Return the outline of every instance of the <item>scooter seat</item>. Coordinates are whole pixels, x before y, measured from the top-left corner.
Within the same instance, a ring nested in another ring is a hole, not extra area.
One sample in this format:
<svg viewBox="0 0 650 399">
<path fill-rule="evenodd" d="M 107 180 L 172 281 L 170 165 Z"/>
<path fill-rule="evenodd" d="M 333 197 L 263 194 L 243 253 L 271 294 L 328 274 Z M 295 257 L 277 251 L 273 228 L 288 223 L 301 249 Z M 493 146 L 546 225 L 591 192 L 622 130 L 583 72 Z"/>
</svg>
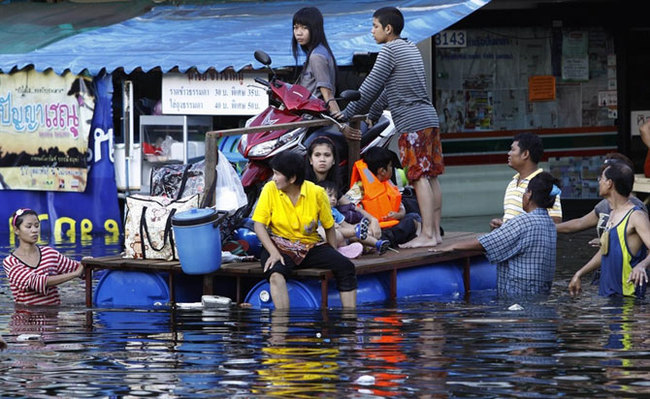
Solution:
<svg viewBox="0 0 650 399">
<path fill-rule="evenodd" d="M 362 133 L 361 144 L 360 142 L 361 148 L 364 148 L 376 138 L 380 135 L 380 133 L 386 129 L 390 123 L 389 119 L 384 118 L 380 118 L 378 122 L 369 129 Z"/>
</svg>

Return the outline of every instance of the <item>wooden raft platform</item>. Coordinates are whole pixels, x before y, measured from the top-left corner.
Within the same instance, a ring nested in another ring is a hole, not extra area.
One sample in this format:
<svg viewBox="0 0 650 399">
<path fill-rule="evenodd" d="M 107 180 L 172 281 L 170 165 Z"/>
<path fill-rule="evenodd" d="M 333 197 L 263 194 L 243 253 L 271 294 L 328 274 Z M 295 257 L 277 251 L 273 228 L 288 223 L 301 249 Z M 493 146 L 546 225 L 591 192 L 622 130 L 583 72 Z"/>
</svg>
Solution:
<svg viewBox="0 0 650 399">
<path fill-rule="evenodd" d="M 470 292 L 470 258 L 483 254 L 478 251 L 457 251 L 441 253 L 430 252 L 427 247 L 413 249 L 399 249 L 399 253 L 389 251 L 381 256 L 375 254 L 365 255 L 352 260 L 356 268 L 357 275 L 390 272 L 390 287 L 389 298 L 394 301 L 397 291 L 397 270 L 438 263 L 446 262 L 452 260 L 464 260 L 464 266 L 463 279 L 466 293 Z M 119 255 L 115 255 L 81 260 L 86 268 L 85 284 L 86 306 L 92 308 L 92 271 L 101 269 L 135 271 L 168 272 L 170 296 L 172 305 L 174 304 L 174 275 L 183 272 L 179 261 L 144 260 L 123 258 Z M 242 301 L 241 278 L 254 278 L 263 279 L 264 277 L 259 261 L 238 263 L 224 263 L 216 272 L 204 275 L 203 280 L 203 295 L 213 295 L 213 279 L 217 277 L 231 277 L 235 279 L 236 285 L 236 300 L 238 304 Z M 318 279 L 321 283 L 321 308 L 328 308 L 328 281 L 334 277 L 331 271 L 322 269 L 301 269 L 294 272 L 293 279 Z M 477 233 L 449 232 L 443 238 L 446 243 L 476 237 Z"/>
</svg>

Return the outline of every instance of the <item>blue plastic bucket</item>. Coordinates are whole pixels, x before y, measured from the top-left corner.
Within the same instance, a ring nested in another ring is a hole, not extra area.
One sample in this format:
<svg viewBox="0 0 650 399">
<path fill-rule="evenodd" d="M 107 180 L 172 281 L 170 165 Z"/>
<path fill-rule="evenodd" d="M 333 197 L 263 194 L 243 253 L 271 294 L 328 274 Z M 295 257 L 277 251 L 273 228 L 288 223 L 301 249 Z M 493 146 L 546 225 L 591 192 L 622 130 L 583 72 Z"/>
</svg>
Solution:
<svg viewBox="0 0 650 399">
<path fill-rule="evenodd" d="M 316 280 L 307 280 L 303 281 L 291 280 L 287 280 L 287 287 L 289 298 L 291 308 L 303 308 L 316 309 L 320 308 L 321 300 L 321 288 L 320 281 Z M 358 305 L 370 303 L 385 302 L 388 298 L 387 289 L 378 275 L 364 275 L 358 277 L 357 302 Z M 252 307 L 270 309 L 274 308 L 270 292 L 270 286 L 267 280 L 263 280 L 254 286 L 248 293 L 244 301 L 254 306 Z M 331 282 L 328 285 L 328 307 L 341 307 L 340 296 L 335 283 Z"/>
<path fill-rule="evenodd" d="M 213 272 L 219 269 L 221 264 L 221 239 L 220 230 L 217 223 L 218 215 L 216 211 L 212 209 L 205 209 L 193 208 L 187 211 L 176 214 L 172 217 L 172 224 L 174 232 L 174 237 L 178 254 L 182 269 L 186 274 L 205 274 Z"/>
</svg>

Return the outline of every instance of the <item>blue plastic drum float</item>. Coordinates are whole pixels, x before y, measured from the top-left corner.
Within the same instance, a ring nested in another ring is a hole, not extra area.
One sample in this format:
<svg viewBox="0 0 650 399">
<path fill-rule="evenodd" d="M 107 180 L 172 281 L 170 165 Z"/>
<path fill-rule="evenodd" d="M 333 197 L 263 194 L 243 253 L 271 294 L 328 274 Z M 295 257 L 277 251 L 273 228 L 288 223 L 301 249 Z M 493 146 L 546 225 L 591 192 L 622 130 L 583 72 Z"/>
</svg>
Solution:
<svg viewBox="0 0 650 399">
<path fill-rule="evenodd" d="M 174 289 L 177 302 L 194 302 L 201 299 L 202 275 L 219 270 L 221 262 L 221 237 L 219 229 L 217 212 L 211 209 L 195 209 L 175 215 L 172 220 L 179 258 L 184 274 L 176 275 Z M 95 292 L 95 305 L 101 307 L 155 307 L 169 304 L 171 299 L 166 274 L 131 271 L 114 271 L 107 272 L 98 282 Z M 459 260 L 397 270 L 397 290 L 396 295 L 398 299 L 447 300 L 461 300 L 465 294 L 463 279 L 463 261 Z M 384 302 L 389 299 L 389 272 L 358 276 L 357 304 L 361 305 Z M 321 280 L 288 280 L 287 285 L 291 307 L 317 309 L 321 306 Z M 496 266 L 489 263 L 484 256 L 477 256 L 470 259 L 470 290 L 479 294 L 496 290 Z M 268 281 L 264 280 L 254 285 L 244 299 L 256 308 L 272 309 L 273 305 Z M 249 245 L 249 253 L 258 257 L 262 247 L 250 224 L 249 222 L 237 230 L 237 239 L 246 241 Z M 215 293 L 233 298 L 235 293 L 233 280 L 215 279 Z M 335 283 L 331 282 L 328 286 L 328 306 L 340 308 L 341 302 Z"/>
</svg>

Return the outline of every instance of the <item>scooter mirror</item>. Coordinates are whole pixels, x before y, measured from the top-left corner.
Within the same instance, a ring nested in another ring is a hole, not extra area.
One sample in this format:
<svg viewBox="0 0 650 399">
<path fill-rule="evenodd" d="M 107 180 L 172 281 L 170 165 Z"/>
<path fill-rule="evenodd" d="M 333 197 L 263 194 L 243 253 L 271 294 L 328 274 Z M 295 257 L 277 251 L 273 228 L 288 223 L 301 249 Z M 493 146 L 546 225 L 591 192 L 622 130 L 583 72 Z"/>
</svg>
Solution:
<svg viewBox="0 0 650 399">
<path fill-rule="evenodd" d="M 267 66 L 271 65 L 271 59 L 269 55 L 263 51 L 261 50 L 256 50 L 254 54 L 255 59 L 259 62 Z"/>
<path fill-rule="evenodd" d="M 360 99 L 361 95 L 359 91 L 357 90 L 344 90 L 344 91 L 340 93 L 341 100 L 342 99 L 348 101 L 356 101 Z"/>
</svg>

